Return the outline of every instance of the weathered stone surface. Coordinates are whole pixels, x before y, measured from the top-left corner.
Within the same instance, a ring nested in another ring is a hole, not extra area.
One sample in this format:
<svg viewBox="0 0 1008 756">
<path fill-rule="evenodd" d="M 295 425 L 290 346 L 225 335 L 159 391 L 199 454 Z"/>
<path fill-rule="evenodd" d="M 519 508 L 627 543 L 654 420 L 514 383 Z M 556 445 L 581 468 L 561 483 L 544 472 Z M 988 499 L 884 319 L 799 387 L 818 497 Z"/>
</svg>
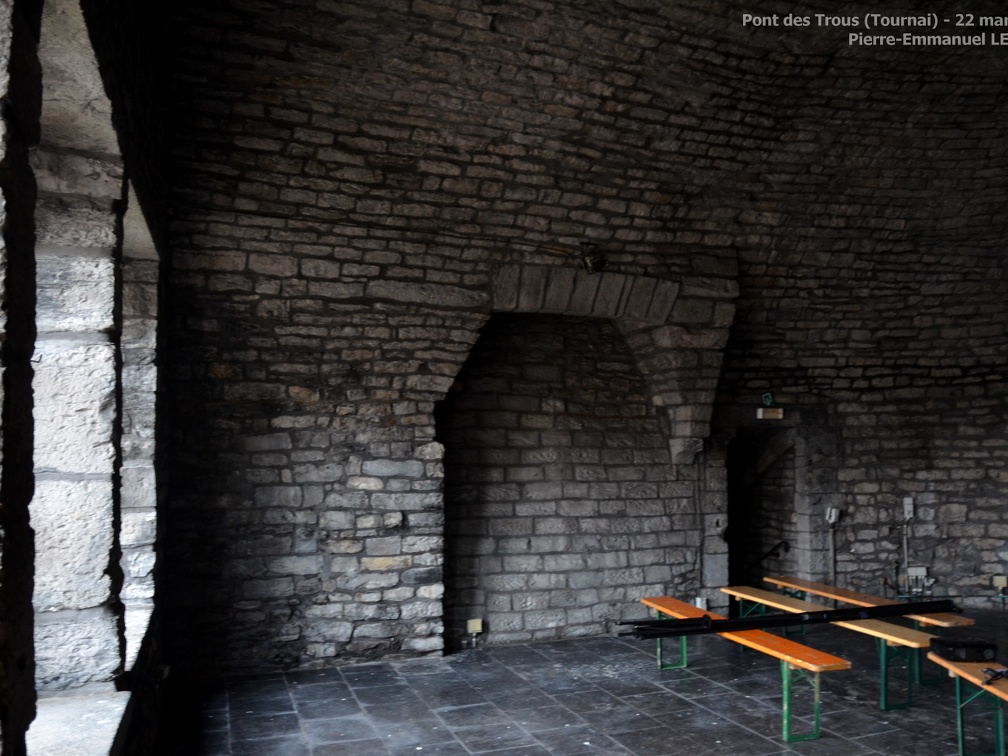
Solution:
<svg viewBox="0 0 1008 756">
<path fill-rule="evenodd" d="M 47 611 L 55 609 L 80 609 L 102 605 L 109 599 L 110 579 L 105 573 L 108 568 L 113 539 L 111 486 L 107 480 L 85 481 L 43 480 L 36 481 L 36 492 L 30 509 L 36 541 L 36 565 L 34 603 L 37 611 Z"/>
<path fill-rule="evenodd" d="M 727 574 L 727 446 L 751 427 L 769 437 L 816 423 L 837 433 L 834 446 L 807 453 L 803 475 L 779 475 L 766 483 L 768 499 L 793 499 L 806 531 L 793 547 L 812 566 L 824 503 L 840 503 L 848 520 L 837 529 L 839 573 L 880 585 L 895 554 L 892 511 L 904 492 L 934 498 L 918 552 L 943 572 L 943 586 L 970 591 L 1000 563 L 991 521 L 952 521 L 952 511 L 1000 513 L 1005 449 L 995 419 L 1004 415 L 1004 322 L 999 97 L 993 52 L 873 50 L 822 58 L 837 43 L 830 30 L 770 39 L 719 21 L 739 14 L 738 2 L 718 2 L 704 11 L 677 6 L 643 16 L 546 3 L 481 15 L 429 3 L 375 13 L 365 2 L 347 1 L 370 55 L 328 48 L 332 16 L 319 4 L 290 5 L 279 28 L 261 4 L 240 18 L 179 6 L 178 123 L 171 301 L 172 474 L 181 484 L 171 503 L 176 533 L 168 547 L 182 616 L 197 597 L 211 602 L 196 637 L 221 637 L 221 666 L 316 663 L 438 647 L 443 629 L 431 618 L 400 618 L 414 588 L 437 588 L 446 555 L 464 550 L 487 564 L 486 592 L 501 640 L 547 637 L 559 627 L 525 628 L 511 597 L 550 593 L 574 632 L 601 632 L 612 606 L 636 602 L 632 577 L 688 596 Z M 608 355 L 589 350 L 561 365 L 512 365 L 513 373 L 480 377 L 485 403 L 458 417 L 466 438 L 445 448 L 445 464 L 426 446 L 442 436 L 443 403 L 491 310 L 613 317 L 646 386 L 633 401 Z M 463 507 L 481 506 L 496 540 L 435 543 L 450 512 L 440 495 L 443 482 Z M 262 560 L 322 554 L 322 573 L 261 582 Z M 323 640 L 322 620 L 297 614 L 321 601 L 353 627 L 344 640 Z M 556 400 L 557 376 L 589 359 L 578 395 Z M 786 408 L 783 424 L 758 424 L 753 411 L 768 391 Z M 264 50 L 259 60 L 235 41 L 237 24 L 256 23 Z M 581 547 L 586 566 L 555 573 L 534 566 Z M 582 243 L 593 244 L 609 261 L 600 275 L 581 272 Z M 455 454 L 474 479 L 456 488 L 447 458 Z M 245 442 L 289 433 L 290 447 L 250 448 Z M 399 554 L 369 553 L 367 545 L 398 538 Z M 579 523 L 575 534 L 556 533 L 556 517 Z M 305 498 L 282 501 L 284 488 L 305 488 Z"/>
<path fill-rule="evenodd" d="M 114 348 L 108 344 L 82 344 L 71 342 L 47 342 L 38 346 L 35 361 L 35 466 L 37 470 L 67 473 L 111 474 L 114 456 L 112 441 L 115 394 Z"/>
<path fill-rule="evenodd" d="M 94 157 L 71 153 L 59 153 L 41 149 L 35 151 L 32 157 L 36 180 L 40 191 L 55 194 L 83 195 L 117 200 L 122 197 L 123 187 L 123 171 L 120 163 Z"/>
<path fill-rule="evenodd" d="M 36 657 L 36 679 L 39 690 L 60 690 L 77 687 L 90 683 L 110 682 L 120 662 L 118 651 L 119 643 L 115 617 L 105 607 L 81 612 L 61 612 L 36 614 L 35 629 Z"/>
<path fill-rule="evenodd" d="M 465 591 L 450 590 L 444 595 L 447 639 L 456 645 L 464 635 L 466 618 L 485 619 L 487 643 L 596 634 L 604 624 L 590 612 L 568 611 L 565 607 L 592 607 L 600 602 L 599 586 L 607 586 L 609 619 L 629 617 L 639 612 L 634 591 L 685 592 L 693 565 L 677 564 L 670 550 L 654 547 L 653 534 L 673 529 L 670 514 L 692 491 L 684 489 L 681 500 L 659 497 L 659 482 L 675 480 L 659 418 L 649 406 L 645 384 L 617 330 L 595 320 L 500 318 L 489 323 L 452 396 L 442 433 L 446 449 L 446 541 L 452 545 L 448 571 L 468 587 Z M 489 509 L 487 502 L 507 499 L 512 486 L 518 490 L 513 503 L 500 510 Z M 540 397 L 525 395 L 526 376 L 539 376 Z M 497 428 L 525 428 L 524 435 L 491 432 Z M 573 435 L 555 433 L 558 425 L 577 429 Z"/>
<path fill-rule="evenodd" d="M 108 203 L 78 198 L 56 197 L 44 197 L 39 199 L 36 214 L 38 244 L 72 248 L 95 249 L 111 249 L 116 245 L 115 218 Z"/>
<path fill-rule="evenodd" d="M 480 291 L 464 289 L 456 286 L 446 286 L 412 282 L 379 280 L 368 283 L 365 288 L 365 295 L 378 299 L 387 299 L 404 303 L 421 304 L 438 307 L 477 309 L 485 306 L 488 300 L 487 295 Z"/>
<path fill-rule="evenodd" d="M 111 256 L 71 255 L 40 252 L 36 257 L 37 273 L 37 326 L 40 332 L 74 332 L 78 333 L 101 332 L 113 326 L 114 266 Z"/>
</svg>

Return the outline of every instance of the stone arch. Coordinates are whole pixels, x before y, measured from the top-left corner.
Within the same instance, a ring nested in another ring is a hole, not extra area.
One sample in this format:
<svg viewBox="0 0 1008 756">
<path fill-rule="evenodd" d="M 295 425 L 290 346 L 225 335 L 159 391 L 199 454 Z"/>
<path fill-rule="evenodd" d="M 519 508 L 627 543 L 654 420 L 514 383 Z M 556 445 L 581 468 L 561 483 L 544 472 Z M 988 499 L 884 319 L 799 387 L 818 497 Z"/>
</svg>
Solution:
<svg viewBox="0 0 1008 756">
<path fill-rule="evenodd" d="M 671 429 L 670 448 L 674 463 L 692 464 L 709 432 L 712 409 L 728 331 L 734 316 L 738 287 L 732 269 L 723 270 L 719 276 L 686 276 L 678 281 L 605 271 L 593 274 L 577 268 L 539 265 L 506 265 L 497 267 L 492 277 L 490 307 L 494 311 L 578 315 L 615 320 L 651 389 L 653 403 L 668 412 Z"/>
<path fill-rule="evenodd" d="M 680 287 L 676 282 L 644 276 L 607 272 L 592 274 L 576 268 L 538 265 L 515 265 L 499 267 L 492 276 L 491 307 L 494 311 L 575 315 L 620 320 L 626 319 L 644 324 L 663 325 L 672 314 Z"/>
</svg>

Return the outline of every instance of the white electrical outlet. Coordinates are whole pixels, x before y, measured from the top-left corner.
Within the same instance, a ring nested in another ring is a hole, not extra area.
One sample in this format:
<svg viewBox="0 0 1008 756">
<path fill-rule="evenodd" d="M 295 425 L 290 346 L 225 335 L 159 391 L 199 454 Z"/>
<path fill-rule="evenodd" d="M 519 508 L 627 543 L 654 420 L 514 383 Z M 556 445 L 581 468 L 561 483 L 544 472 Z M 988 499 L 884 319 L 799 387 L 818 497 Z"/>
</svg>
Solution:
<svg viewBox="0 0 1008 756">
<path fill-rule="evenodd" d="M 707 610 L 708 606 L 706 597 L 697 596 L 695 599 L 695 606 L 702 610 Z"/>
<path fill-rule="evenodd" d="M 1001 589 L 1008 588 L 1008 575 L 993 575 L 993 587 Z"/>
<path fill-rule="evenodd" d="M 928 568 L 925 566 L 911 566 L 907 568 L 907 573 L 909 577 L 914 578 L 923 578 L 927 577 L 928 573 Z"/>
<path fill-rule="evenodd" d="M 907 520 L 912 519 L 915 515 L 914 499 L 911 497 L 903 497 L 903 509 L 904 519 Z"/>
</svg>

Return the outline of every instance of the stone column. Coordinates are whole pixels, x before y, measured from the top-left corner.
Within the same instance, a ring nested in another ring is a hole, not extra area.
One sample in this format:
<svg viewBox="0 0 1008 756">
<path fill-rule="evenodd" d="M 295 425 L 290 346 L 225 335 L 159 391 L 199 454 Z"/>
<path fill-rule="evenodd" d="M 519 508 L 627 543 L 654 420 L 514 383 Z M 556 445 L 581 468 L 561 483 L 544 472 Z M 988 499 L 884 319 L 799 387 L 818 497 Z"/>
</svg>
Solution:
<svg viewBox="0 0 1008 756">
<path fill-rule="evenodd" d="M 123 574 L 121 597 L 125 611 L 126 669 L 132 668 L 153 612 L 157 490 L 155 463 L 155 417 L 157 378 L 156 354 L 158 301 L 159 257 L 136 198 L 131 189 L 124 221 L 122 261 L 122 316 L 121 359 L 122 447 L 120 541 L 122 551 L 121 566 Z"/>
<path fill-rule="evenodd" d="M 35 166 L 40 192 L 36 213 L 37 237 L 37 343 L 35 361 L 35 457 L 36 491 L 30 510 L 36 534 L 35 590 L 37 682 L 40 688 L 57 689 L 110 680 L 121 665 L 118 594 L 121 579 L 115 530 L 119 467 L 117 362 L 118 324 L 116 314 L 117 255 L 123 179 L 120 165 L 93 158 L 39 151 Z"/>
</svg>

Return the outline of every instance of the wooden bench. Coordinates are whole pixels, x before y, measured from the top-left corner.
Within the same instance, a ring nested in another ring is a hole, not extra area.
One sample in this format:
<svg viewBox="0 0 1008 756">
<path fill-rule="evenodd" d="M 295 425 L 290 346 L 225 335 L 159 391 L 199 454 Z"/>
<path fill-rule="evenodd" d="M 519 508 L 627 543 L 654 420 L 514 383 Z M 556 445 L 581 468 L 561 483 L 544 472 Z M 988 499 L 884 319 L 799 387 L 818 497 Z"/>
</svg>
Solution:
<svg viewBox="0 0 1008 756">
<path fill-rule="evenodd" d="M 871 636 L 875 638 L 880 660 L 880 708 L 884 711 L 912 706 L 912 689 L 915 678 L 915 668 L 919 660 L 916 650 L 929 648 L 931 639 L 935 636 L 916 629 L 877 619 L 840 621 L 833 624 Z M 742 614 L 746 613 L 745 601 L 760 607 L 771 607 L 782 611 L 796 613 L 829 611 L 830 607 L 762 589 L 745 586 L 731 586 L 720 589 L 725 593 L 742 602 Z M 889 699 L 889 669 L 893 656 L 899 656 L 893 649 L 900 649 L 907 666 L 906 698 L 901 703 L 891 703 Z"/>
<path fill-rule="evenodd" d="M 955 681 L 957 716 L 958 743 L 960 756 L 966 756 L 965 744 L 964 709 L 976 701 L 988 703 L 994 712 L 994 727 L 995 751 L 993 756 L 1005 756 L 1005 735 L 1003 705 L 999 699 L 1008 700 L 1008 679 L 1003 678 L 984 685 L 987 676 L 982 671 L 986 669 L 1003 670 L 1008 669 L 1005 665 L 994 662 L 964 662 L 948 660 L 930 651 L 927 658 L 944 668 Z M 962 682 L 965 680 L 980 688 L 971 695 L 964 694 Z"/>
<path fill-rule="evenodd" d="M 717 633 L 722 637 L 780 660 L 783 690 L 782 715 L 782 736 L 785 743 L 818 738 L 820 734 L 821 685 L 820 672 L 851 669 L 851 663 L 844 659 L 800 644 L 762 630 L 746 630 L 733 632 Z M 807 680 L 813 688 L 814 704 L 813 728 L 811 732 L 797 735 L 792 729 L 792 716 L 793 681 L 796 676 Z M 671 597 L 649 597 L 642 599 L 642 603 L 654 610 L 659 618 L 663 616 L 678 619 L 688 619 L 708 617 L 716 620 L 724 617 Z M 678 663 L 668 664 L 664 661 L 661 637 L 657 639 L 657 658 L 659 669 L 685 668 L 687 664 L 687 636 L 679 636 L 680 655 Z"/>
<path fill-rule="evenodd" d="M 804 599 L 808 593 L 857 606 L 870 607 L 896 604 L 901 602 L 892 599 L 838 587 L 829 584 L 785 576 L 772 576 L 762 578 L 766 582 L 777 587 L 784 593 Z M 906 615 L 917 630 L 924 626 L 939 628 L 965 627 L 975 624 L 974 620 L 961 614 L 949 613 L 938 613 L 929 615 Z M 922 650 L 914 651 L 917 656 L 915 667 L 916 680 L 918 684 L 935 684 L 942 679 L 925 678 L 923 673 Z"/>
<path fill-rule="evenodd" d="M 902 603 L 896 600 L 842 588 L 823 583 L 798 578 L 779 576 L 763 577 L 764 581 L 783 590 L 796 593 L 798 598 L 804 598 L 807 593 L 842 602 L 864 607 L 881 606 Z M 907 615 L 907 618 L 918 624 L 944 628 L 974 625 L 974 620 L 963 615 L 951 613 L 940 613 L 928 615 Z"/>
</svg>

